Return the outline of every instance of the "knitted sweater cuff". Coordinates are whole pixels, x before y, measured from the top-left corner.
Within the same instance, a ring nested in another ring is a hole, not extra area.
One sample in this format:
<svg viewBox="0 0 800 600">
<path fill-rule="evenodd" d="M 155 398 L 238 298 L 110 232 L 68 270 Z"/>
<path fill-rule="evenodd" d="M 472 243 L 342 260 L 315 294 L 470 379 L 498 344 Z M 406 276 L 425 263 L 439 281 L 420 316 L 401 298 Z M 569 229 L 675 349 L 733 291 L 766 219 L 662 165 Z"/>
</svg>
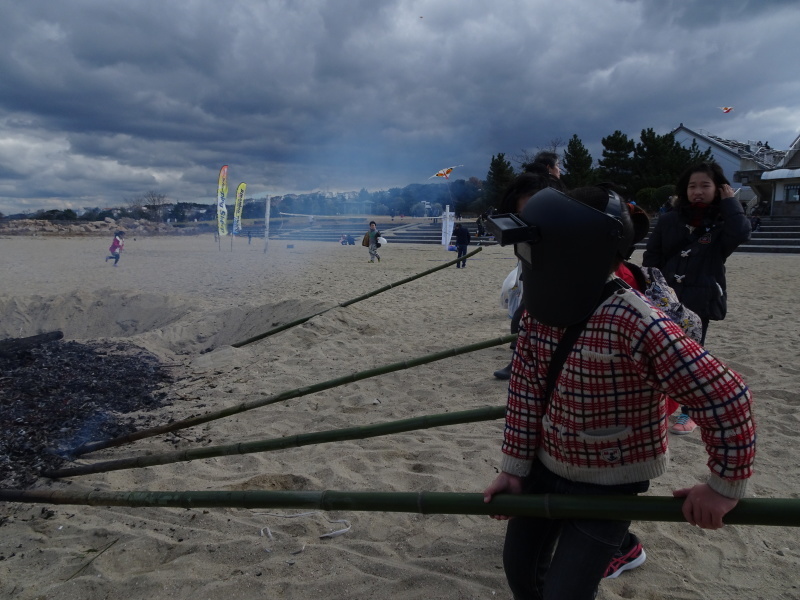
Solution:
<svg viewBox="0 0 800 600">
<path fill-rule="evenodd" d="M 720 494 L 728 498 L 739 499 L 745 497 L 748 480 L 745 479 L 733 481 L 723 479 L 713 474 L 709 478 L 708 483 L 709 487 Z"/>
<path fill-rule="evenodd" d="M 518 459 L 505 454 L 503 454 L 500 466 L 501 471 L 520 477 L 526 477 L 530 472 L 533 462 L 532 460 Z"/>
</svg>

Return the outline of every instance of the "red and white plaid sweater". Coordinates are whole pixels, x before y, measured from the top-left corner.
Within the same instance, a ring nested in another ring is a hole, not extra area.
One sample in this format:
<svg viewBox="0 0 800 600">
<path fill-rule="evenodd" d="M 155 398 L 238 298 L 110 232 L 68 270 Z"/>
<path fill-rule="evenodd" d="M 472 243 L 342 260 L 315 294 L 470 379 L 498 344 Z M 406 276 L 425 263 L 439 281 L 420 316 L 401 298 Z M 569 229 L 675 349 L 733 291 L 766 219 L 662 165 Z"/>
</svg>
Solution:
<svg viewBox="0 0 800 600">
<path fill-rule="evenodd" d="M 709 456 L 710 486 L 725 497 L 738 498 L 745 495 L 747 479 L 751 476 L 755 450 L 755 427 L 751 414 L 751 394 L 742 379 L 684 333 L 682 329 L 635 290 L 615 293 L 595 311 L 572 349 L 559 376 L 549 404 L 544 414 L 545 384 L 549 362 L 564 329 L 539 324 L 525 312 L 516 348 L 509 387 L 501 469 L 517 476 L 527 476 L 535 456 L 553 473 L 574 481 L 611 485 L 653 479 L 666 471 L 668 458 L 666 395 L 692 410 L 692 417 L 698 424 Z"/>
</svg>

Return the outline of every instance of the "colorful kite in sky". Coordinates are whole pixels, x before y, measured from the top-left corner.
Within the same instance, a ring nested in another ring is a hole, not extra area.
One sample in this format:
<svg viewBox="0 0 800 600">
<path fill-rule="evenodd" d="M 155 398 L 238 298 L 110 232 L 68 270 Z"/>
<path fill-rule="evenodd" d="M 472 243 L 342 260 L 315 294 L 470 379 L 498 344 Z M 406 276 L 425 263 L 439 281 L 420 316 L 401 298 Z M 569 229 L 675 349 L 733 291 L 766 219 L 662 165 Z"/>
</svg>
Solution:
<svg viewBox="0 0 800 600">
<path fill-rule="evenodd" d="M 726 114 L 731 112 L 734 110 L 733 107 L 717 107 L 721 110 Z"/>
<path fill-rule="evenodd" d="M 449 179 L 449 175 L 454 169 L 464 165 L 456 165 L 439 171 L 429 178 L 440 177 L 447 179 Z"/>
</svg>

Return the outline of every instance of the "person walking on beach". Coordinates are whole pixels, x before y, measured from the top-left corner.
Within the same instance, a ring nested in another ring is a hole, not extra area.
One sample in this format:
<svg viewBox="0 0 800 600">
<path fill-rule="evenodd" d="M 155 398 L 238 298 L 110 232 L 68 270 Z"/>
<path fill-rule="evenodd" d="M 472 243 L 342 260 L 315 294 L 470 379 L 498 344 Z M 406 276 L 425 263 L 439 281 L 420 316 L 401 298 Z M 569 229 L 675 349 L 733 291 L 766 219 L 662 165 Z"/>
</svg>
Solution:
<svg viewBox="0 0 800 600">
<path fill-rule="evenodd" d="M 688 336 L 671 318 L 613 275 L 633 244 L 634 232 L 627 204 L 614 192 L 601 187 L 575 189 L 568 195 L 549 188 L 535 194 L 521 212 L 522 224 L 511 234 L 523 273 L 525 307 L 508 392 L 500 473 L 483 492 L 487 504 L 498 494 L 636 495 L 647 491 L 650 479 L 663 474 L 668 466 L 668 442 L 664 395 L 670 396 L 690 407 L 703 433 L 710 473 L 707 482 L 672 491 L 674 497 L 683 498 L 682 514 L 689 523 L 709 530 L 724 527 L 723 518 L 744 495 L 753 470 L 756 436 L 751 411 L 751 394 L 743 379 Z M 503 553 L 504 572 L 515 599 L 591 600 L 628 531 L 630 521 L 493 516 L 508 521 Z"/>
<path fill-rule="evenodd" d="M 471 240 L 469 230 L 460 223 L 456 223 L 454 227 L 453 234 L 455 237 L 457 253 L 457 259 L 461 258 L 467 254 L 468 246 Z M 466 259 L 464 259 L 456 263 L 456 268 L 466 268 Z"/>
<path fill-rule="evenodd" d="M 116 267 L 118 263 L 120 258 L 120 254 L 124 246 L 124 231 L 117 231 L 110 247 L 109 248 L 110 255 L 106 257 L 105 261 L 112 259 L 114 259 L 114 266 Z"/>
<path fill-rule="evenodd" d="M 370 221 L 369 226 L 369 230 L 365 235 L 362 241 L 362 246 L 368 247 L 370 259 L 369 262 L 374 263 L 376 259 L 379 263 L 381 259 L 377 251 L 380 246 L 378 239 L 381 235 L 380 231 L 377 229 L 377 225 L 375 221 Z"/>
<path fill-rule="evenodd" d="M 717 163 L 702 162 L 686 169 L 676 184 L 676 200 L 673 210 L 661 215 L 647 243 L 642 262 L 644 267 L 658 267 L 685 306 L 700 316 L 702 324 L 702 342 L 704 345 L 710 320 L 724 320 L 727 310 L 726 261 L 739 245 L 750 239 L 751 226 L 722 169 Z M 697 426 L 687 407 L 682 406 L 680 416 L 670 431 L 679 435 L 690 434 Z"/>
</svg>

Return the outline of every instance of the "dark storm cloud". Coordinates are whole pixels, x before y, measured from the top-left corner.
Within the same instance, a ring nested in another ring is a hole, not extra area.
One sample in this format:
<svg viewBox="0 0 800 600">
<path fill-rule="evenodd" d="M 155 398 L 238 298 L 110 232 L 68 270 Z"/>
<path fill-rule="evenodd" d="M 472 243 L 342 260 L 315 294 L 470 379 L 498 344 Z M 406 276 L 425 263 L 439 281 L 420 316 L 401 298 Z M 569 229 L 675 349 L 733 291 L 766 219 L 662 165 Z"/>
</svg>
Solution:
<svg viewBox="0 0 800 600">
<path fill-rule="evenodd" d="M 63 3 L 30 0 L 4 7 L 0 35 L 0 212 L 120 204 L 123 199 L 155 188 L 175 200 L 213 201 L 219 166 L 229 164 L 231 180 L 247 181 L 249 196 L 297 191 L 379 189 L 421 182 L 442 167 L 462 163 L 458 177 L 485 177 L 491 155 L 502 152 L 511 157 L 578 134 L 597 158 L 600 139 L 618 128 L 634 138 L 647 126 L 663 134 L 681 123 L 738 139 L 768 139 L 775 148 L 789 143 L 800 131 L 798 68 L 789 48 L 800 21 L 795 2 L 574 0 L 559 2 L 504 0 L 493 3 L 457 0 L 330 1 L 238 0 L 226 3 L 197 0 L 173 1 L 74 0 Z M 735 112 L 724 116 L 717 106 L 734 105 Z"/>
<path fill-rule="evenodd" d="M 741 25 L 782 8 L 796 9 L 797 5 L 796 0 L 663 0 L 659 2 L 650 2 L 646 0 L 623 0 L 642 7 L 646 23 L 655 26 L 670 27 L 676 25 L 690 30 L 695 29 L 711 28 L 722 24 Z"/>
</svg>

